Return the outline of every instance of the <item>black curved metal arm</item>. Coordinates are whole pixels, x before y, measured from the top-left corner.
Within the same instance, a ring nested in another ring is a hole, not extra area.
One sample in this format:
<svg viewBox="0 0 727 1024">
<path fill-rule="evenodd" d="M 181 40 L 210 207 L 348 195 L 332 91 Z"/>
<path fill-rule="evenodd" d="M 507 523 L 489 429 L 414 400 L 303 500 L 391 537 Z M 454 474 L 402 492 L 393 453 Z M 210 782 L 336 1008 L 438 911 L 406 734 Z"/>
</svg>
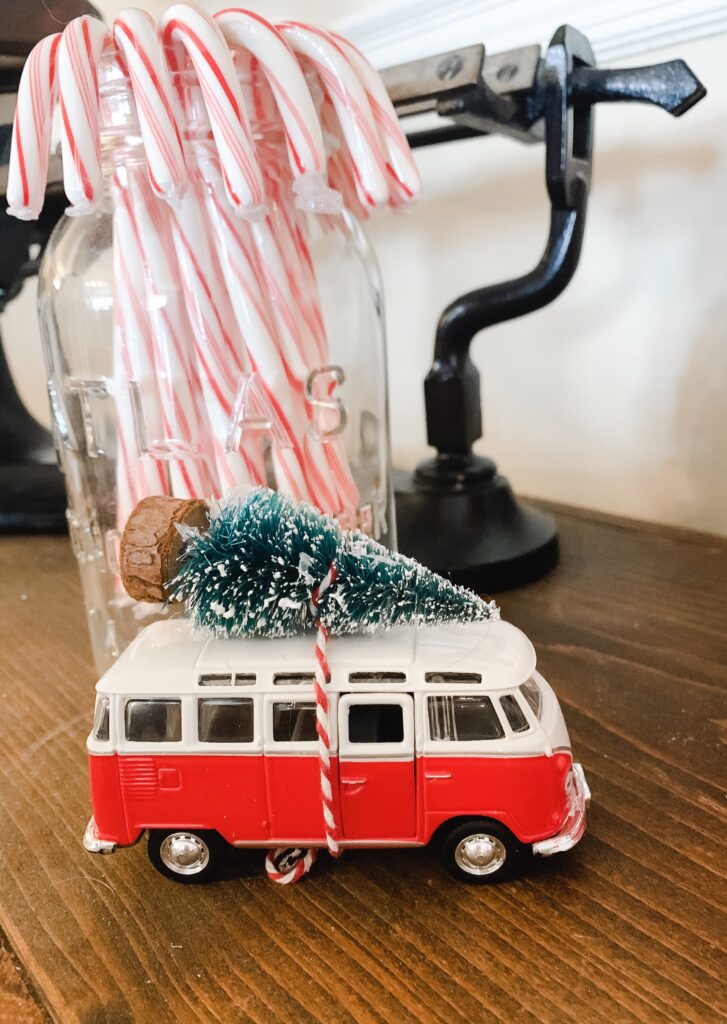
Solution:
<svg viewBox="0 0 727 1024">
<path fill-rule="evenodd" d="M 481 415 L 478 372 L 468 353 L 475 334 L 489 326 L 530 313 L 553 301 L 569 283 L 577 267 L 582 245 L 590 180 L 592 141 L 592 113 L 590 104 L 569 106 L 569 79 L 575 67 L 590 67 L 594 58 L 587 39 L 574 30 L 566 26 L 555 33 L 542 67 L 546 148 L 546 181 L 551 202 L 550 229 L 544 253 L 535 268 L 521 277 L 472 291 L 456 299 L 443 313 L 437 327 L 433 365 L 425 381 L 428 440 L 442 454 L 466 455 L 481 434 Z"/>
<path fill-rule="evenodd" d="M 480 331 L 492 325 L 530 313 L 553 301 L 567 287 L 579 262 L 586 218 L 587 192 L 584 188 L 581 199 L 572 210 L 552 207 L 548 239 L 543 255 L 534 269 L 521 277 L 473 291 L 460 297 L 447 307 L 440 318 L 435 341 L 434 362 L 425 382 L 425 395 L 429 444 L 444 454 L 467 454 L 482 432 L 479 374 L 469 355 L 472 338 Z"/>
</svg>

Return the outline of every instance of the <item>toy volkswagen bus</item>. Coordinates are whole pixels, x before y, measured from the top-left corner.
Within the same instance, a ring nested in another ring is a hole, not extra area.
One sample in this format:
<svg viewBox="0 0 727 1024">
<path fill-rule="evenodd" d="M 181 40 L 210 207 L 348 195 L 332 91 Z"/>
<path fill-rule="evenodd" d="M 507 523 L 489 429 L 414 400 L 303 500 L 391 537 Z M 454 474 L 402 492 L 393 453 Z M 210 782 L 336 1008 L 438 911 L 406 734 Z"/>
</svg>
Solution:
<svg viewBox="0 0 727 1024">
<path fill-rule="evenodd" d="M 581 766 L 573 761 L 568 733 L 555 693 L 536 669 L 535 651 L 523 632 L 502 620 L 470 624 L 398 629 L 374 635 L 335 637 L 329 643 L 331 740 L 341 847 L 413 847 L 436 843 L 446 866 L 456 878 L 480 884 L 505 876 L 529 853 L 544 856 L 571 849 L 583 835 L 590 795 Z M 313 686 L 314 643 L 310 635 L 277 640 L 216 638 L 179 619 L 149 625 L 98 682 L 94 728 L 88 740 L 93 813 L 83 841 L 88 851 L 105 854 L 136 843 L 146 831 L 150 861 L 165 876 L 187 883 L 213 878 L 227 847 L 324 847 Z"/>
</svg>

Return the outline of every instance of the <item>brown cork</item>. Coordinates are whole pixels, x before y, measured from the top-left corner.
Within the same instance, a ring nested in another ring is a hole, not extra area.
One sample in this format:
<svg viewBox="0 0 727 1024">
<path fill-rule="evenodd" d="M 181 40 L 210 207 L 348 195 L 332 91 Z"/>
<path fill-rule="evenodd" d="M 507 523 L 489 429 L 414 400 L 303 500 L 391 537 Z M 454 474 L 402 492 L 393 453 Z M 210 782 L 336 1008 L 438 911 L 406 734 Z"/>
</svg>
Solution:
<svg viewBox="0 0 727 1024">
<path fill-rule="evenodd" d="M 206 530 L 209 525 L 209 510 L 205 501 L 194 499 L 180 499 L 163 496 L 153 496 L 140 501 L 129 516 L 120 541 L 120 569 L 122 582 L 129 596 L 136 600 L 146 602 L 159 602 L 170 599 L 166 587 L 177 574 L 178 563 L 184 544 L 176 526 L 183 525 Z"/>
</svg>

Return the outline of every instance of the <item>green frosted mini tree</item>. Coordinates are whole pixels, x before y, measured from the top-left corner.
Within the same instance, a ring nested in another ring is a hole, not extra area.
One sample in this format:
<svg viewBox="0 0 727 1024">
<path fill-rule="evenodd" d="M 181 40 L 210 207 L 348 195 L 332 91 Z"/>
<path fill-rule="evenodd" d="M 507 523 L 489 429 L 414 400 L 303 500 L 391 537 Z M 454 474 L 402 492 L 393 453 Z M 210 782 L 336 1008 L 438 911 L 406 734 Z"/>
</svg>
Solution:
<svg viewBox="0 0 727 1024">
<path fill-rule="evenodd" d="M 318 614 L 330 634 L 364 633 L 405 624 L 431 625 L 448 622 L 469 622 L 499 617 L 497 606 L 456 585 L 409 558 L 391 551 L 360 533 L 343 531 L 335 520 L 306 504 L 299 504 L 280 493 L 258 488 L 244 500 L 226 503 L 212 513 L 208 532 L 189 531 L 183 562 L 171 588 L 174 599 L 185 600 L 196 624 L 220 635 L 284 637 L 314 629 Z M 334 582 L 312 602 L 312 596 L 333 566 L 335 570 Z"/>
</svg>

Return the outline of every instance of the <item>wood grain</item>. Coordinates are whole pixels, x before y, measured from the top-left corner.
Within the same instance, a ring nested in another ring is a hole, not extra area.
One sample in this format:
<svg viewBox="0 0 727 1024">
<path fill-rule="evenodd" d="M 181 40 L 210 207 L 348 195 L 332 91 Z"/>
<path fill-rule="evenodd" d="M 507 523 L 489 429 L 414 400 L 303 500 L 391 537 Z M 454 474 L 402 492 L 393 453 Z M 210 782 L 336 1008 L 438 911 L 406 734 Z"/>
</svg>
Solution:
<svg viewBox="0 0 727 1024">
<path fill-rule="evenodd" d="M 79 842 L 89 813 L 84 744 L 92 713 L 94 681 L 74 561 L 64 540 L 6 539 L 0 543 L 0 691 L 2 702 L 0 760 L 0 925 L 53 1018 L 65 1023 L 211 1022 L 493 1022 L 696 1024 L 724 1019 L 725 782 L 724 741 L 727 734 L 727 543 L 709 537 L 647 528 L 560 511 L 563 563 L 547 580 L 500 597 L 504 615 L 524 628 L 536 644 L 541 669 L 561 696 L 576 754 L 583 761 L 594 794 L 587 836 L 574 852 L 537 864 L 528 876 L 508 885 L 479 889 L 456 884 L 425 851 L 351 852 L 298 887 L 279 888 L 266 881 L 260 852 L 241 854 L 226 881 L 191 890 L 164 881 L 151 870 L 142 846 L 104 859 L 85 854 Z"/>
<path fill-rule="evenodd" d="M 22 967 L 0 938 L 0 1024 L 45 1024 L 47 1018 L 29 990 Z"/>
</svg>

